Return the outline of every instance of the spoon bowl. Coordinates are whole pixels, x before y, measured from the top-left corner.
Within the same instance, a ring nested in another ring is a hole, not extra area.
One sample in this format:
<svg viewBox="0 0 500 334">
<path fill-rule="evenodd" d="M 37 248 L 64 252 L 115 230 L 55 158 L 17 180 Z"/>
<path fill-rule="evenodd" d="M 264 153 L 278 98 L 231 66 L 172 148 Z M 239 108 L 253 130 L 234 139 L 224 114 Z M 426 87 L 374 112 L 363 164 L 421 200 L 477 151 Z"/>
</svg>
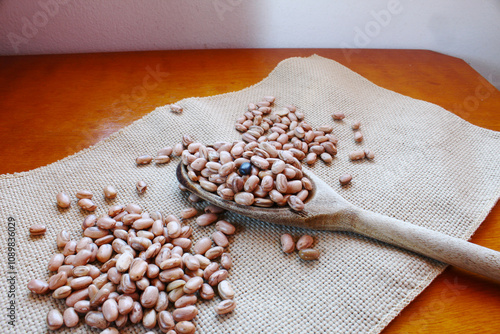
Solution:
<svg viewBox="0 0 500 334">
<path fill-rule="evenodd" d="M 292 211 L 289 207 L 275 207 L 267 208 L 241 205 L 233 201 L 224 200 L 216 194 L 206 191 L 197 183 L 190 180 L 184 165 L 180 162 L 176 172 L 178 181 L 191 192 L 210 203 L 227 210 L 252 218 L 276 224 L 319 230 L 344 231 L 353 232 L 382 241 L 454 266 L 500 281 L 500 252 L 493 250 L 435 231 L 394 218 L 360 208 L 350 203 L 319 178 L 310 171 L 303 170 L 303 174 L 311 180 L 313 188 L 304 204 L 304 211 Z"/>
</svg>

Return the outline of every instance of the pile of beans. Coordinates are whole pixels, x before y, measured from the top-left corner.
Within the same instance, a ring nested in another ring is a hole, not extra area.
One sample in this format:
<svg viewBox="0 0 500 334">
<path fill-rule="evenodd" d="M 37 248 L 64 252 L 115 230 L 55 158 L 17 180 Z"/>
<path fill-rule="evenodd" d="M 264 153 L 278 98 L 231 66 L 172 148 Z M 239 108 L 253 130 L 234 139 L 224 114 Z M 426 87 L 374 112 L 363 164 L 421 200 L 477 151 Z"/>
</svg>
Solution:
<svg viewBox="0 0 500 334">
<path fill-rule="evenodd" d="M 56 273 L 47 280 L 33 279 L 28 283 L 28 289 L 34 293 L 41 294 L 52 293 L 53 298 L 64 299 L 67 309 L 62 313 L 55 308 L 47 314 L 47 328 L 54 330 L 65 326 L 69 328 L 77 326 L 82 315 L 88 326 L 104 330 L 103 333 L 118 333 L 117 329 L 127 325 L 141 323 L 149 330 L 158 326 L 161 332 L 171 334 L 180 333 L 187 334 L 194 333 L 195 325 L 192 321 L 199 312 L 195 305 L 199 299 L 211 300 L 217 293 L 221 300 L 215 307 L 215 313 L 222 314 L 231 312 L 235 309 L 234 292 L 227 278 L 232 264 L 231 255 L 226 251 L 229 244 L 227 236 L 235 233 L 235 227 L 227 221 L 217 219 L 223 209 L 208 205 L 202 215 L 194 208 L 185 209 L 180 213 L 182 220 L 173 215 L 164 216 L 158 211 L 148 213 L 136 204 L 116 205 L 109 207 L 108 212 L 98 217 L 91 213 L 82 221 L 83 237 L 74 241 L 67 230 L 60 231 L 57 236 L 57 245 L 63 252 L 52 255 L 47 268 Z M 212 238 L 201 238 L 192 246 L 192 228 L 181 221 L 195 217 L 198 225 L 205 226 L 216 222 Z"/>
<path fill-rule="evenodd" d="M 289 205 L 294 211 L 301 211 L 312 187 L 311 181 L 302 174 L 302 160 L 311 165 L 319 158 L 329 164 L 337 152 L 337 139 L 331 134 L 333 130 L 332 126 L 326 125 L 314 129 L 304 121 L 304 115 L 293 106 L 289 106 L 273 110 L 274 97 L 266 96 L 261 102 L 249 104 L 248 109 L 237 121 L 235 126 L 238 131 L 243 132 L 242 141 L 232 142 L 218 142 L 209 147 L 195 141 L 184 135 L 183 142 L 185 148 L 182 153 L 182 163 L 187 166 L 189 180 L 199 183 L 204 190 L 216 193 L 225 200 L 234 200 L 237 204 L 267 207 Z"/>
</svg>

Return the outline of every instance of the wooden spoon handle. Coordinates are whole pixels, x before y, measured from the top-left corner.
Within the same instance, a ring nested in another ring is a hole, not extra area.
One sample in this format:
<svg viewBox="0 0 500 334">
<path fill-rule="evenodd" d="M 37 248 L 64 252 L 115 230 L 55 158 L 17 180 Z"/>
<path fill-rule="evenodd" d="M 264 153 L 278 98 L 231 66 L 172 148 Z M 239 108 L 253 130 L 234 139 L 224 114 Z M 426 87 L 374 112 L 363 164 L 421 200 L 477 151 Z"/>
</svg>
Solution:
<svg viewBox="0 0 500 334">
<path fill-rule="evenodd" d="M 434 259 L 484 276 L 500 282 L 500 252 L 481 246 L 438 232 L 393 218 L 361 209 L 354 209 L 349 212 L 350 221 L 349 224 L 354 232 L 421 254 Z"/>
</svg>

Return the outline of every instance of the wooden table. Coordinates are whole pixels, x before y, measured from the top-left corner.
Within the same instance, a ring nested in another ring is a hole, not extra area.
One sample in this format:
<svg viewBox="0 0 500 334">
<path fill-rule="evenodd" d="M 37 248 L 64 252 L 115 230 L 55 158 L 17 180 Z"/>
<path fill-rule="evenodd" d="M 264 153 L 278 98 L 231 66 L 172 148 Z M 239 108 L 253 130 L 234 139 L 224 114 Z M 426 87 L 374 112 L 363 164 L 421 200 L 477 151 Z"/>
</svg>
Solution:
<svg viewBox="0 0 500 334">
<path fill-rule="evenodd" d="M 380 86 L 406 95 L 440 105 L 475 125 L 500 131 L 500 92 L 490 84 L 462 60 L 433 52 L 421 50 L 353 50 L 331 49 L 252 49 L 246 50 L 204 50 L 116 53 L 0 57 L 0 174 L 25 171 L 51 163 L 91 145 L 147 114 L 155 108 L 190 96 L 206 96 L 239 90 L 260 81 L 282 60 L 289 57 L 316 54 L 336 60 Z M 499 333 L 500 327 L 500 284 L 454 268 L 448 268 L 387 327 L 383 333 Z M 500 251 L 500 205 L 496 205 L 472 238 L 472 242 Z"/>
</svg>

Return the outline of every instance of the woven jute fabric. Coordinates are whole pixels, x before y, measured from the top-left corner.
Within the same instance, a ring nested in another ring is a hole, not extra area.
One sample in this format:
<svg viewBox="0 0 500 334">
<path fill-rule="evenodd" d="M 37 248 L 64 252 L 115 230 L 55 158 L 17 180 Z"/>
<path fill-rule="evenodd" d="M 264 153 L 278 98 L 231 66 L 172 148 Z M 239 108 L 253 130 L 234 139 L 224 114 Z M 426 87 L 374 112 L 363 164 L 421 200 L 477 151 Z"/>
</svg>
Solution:
<svg viewBox="0 0 500 334">
<path fill-rule="evenodd" d="M 57 232 L 67 228 L 75 240 L 81 239 L 81 223 L 86 214 L 76 206 L 75 192 L 82 189 L 92 190 L 97 207 L 96 214 L 104 213 L 111 204 L 138 203 L 146 210 L 178 215 L 180 210 L 193 205 L 178 188 L 175 172 L 179 157 L 165 165 L 136 166 L 135 157 L 144 154 L 155 154 L 160 148 L 177 143 L 183 134 L 190 134 L 195 140 L 205 143 L 240 140 L 242 135 L 234 129 L 235 120 L 244 113 L 249 102 L 258 102 L 265 95 L 275 95 L 277 107 L 292 104 L 305 114 L 306 121 L 313 126 L 331 124 L 339 140 L 337 156 L 329 166 L 318 160 L 311 169 L 350 202 L 364 208 L 467 240 L 484 219 L 499 197 L 500 181 L 500 133 L 474 126 L 436 105 L 407 97 L 379 87 L 334 61 L 317 56 L 285 59 L 261 82 L 244 90 L 211 97 L 186 99 L 178 102 L 185 110 L 180 114 L 173 114 L 168 106 L 158 108 L 143 118 L 94 146 L 48 166 L 28 172 L 0 176 L 1 250 L 1 321 L 3 333 L 47 333 L 45 318 L 50 308 L 65 309 L 64 303 L 48 295 L 40 296 L 31 293 L 25 286 L 31 278 L 47 279 L 52 275 L 47 268 L 48 259 L 58 250 L 55 241 Z M 198 302 L 199 313 L 195 320 L 198 333 L 378 333 L 444 269 L 445 265 L 404 250 L 351 233 L 312 231 L 269 224 L 226 212 L 224 218 L 238 226 L 236 234 L 230 238 L 229 251 L 234 260 L 229 279 L 236 292 L 237 309 L 231 314 L 217 317 L 213 308 L 217 300 Z M 284 254 L 280 247 L 280 235 L 286 232 L 297 237 L 309 232 L 315 239 L 314 247 L 322 253 L 318 261 L 303 262 L 296 254 Z M 358 148 L 370 148 L 377 155 L 373 161 L 351 162 L 347 153 Z M 54 196 L 61 190 L 71 195 L 72 207 L 66 210 L 57 209 Z M 193 226 L 193 240 L 213 234 L 214 226 L 200 228 L 192 219 L 184 222 Z M 44 237 L 30 237 L 28 227 L 36 223 L 47 224 L 48 230 Z M 364 142 L 355 144 L 351 122 L 361 120 Z M 102 191 L 104 185 L 114 185 L 118 191 L 118 197 L 112 201 L 103 200 Z M 60 333 L 97 333 L 81 322 L 75 329 L 61 329 Z M 8 237 L 15 222 L 15 257 L 8 256 Z M 338 177 L 347 172 L 353 175 L 352 185 L 341 188 Z M 138 180 L 145 180 L 149 186 L 145 194 L 138 195 L 134 186 Z M 122 333 L 145 333 L 143 325 L 128 325 Z M 8 306 L 15 301 L 15 326 L 9 325 Z M 344 121 L 333 121 L 331 114 L 340 111 L 346 114 Z M 198 203 L 195 207 L 202 209 L 206 203 Z"/>
</svg>

